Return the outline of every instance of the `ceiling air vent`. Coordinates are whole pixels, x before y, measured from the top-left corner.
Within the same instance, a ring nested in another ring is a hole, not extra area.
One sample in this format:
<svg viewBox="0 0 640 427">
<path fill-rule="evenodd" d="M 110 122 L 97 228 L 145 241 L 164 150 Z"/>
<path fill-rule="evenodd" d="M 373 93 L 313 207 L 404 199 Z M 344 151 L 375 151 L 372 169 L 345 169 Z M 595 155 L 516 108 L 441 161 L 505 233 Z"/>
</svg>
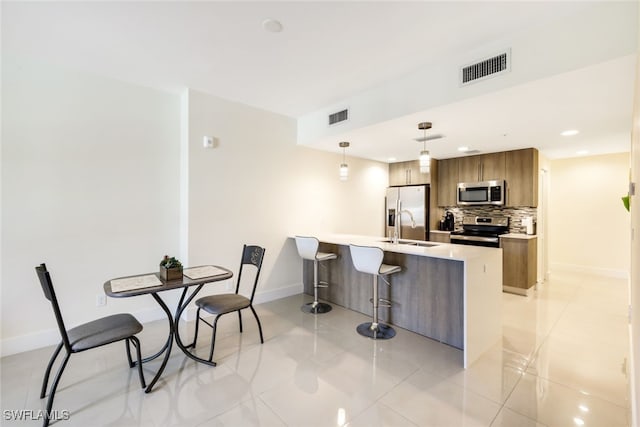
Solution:
<svg viewBox="0 0 640 427">
<path fill-rule="evenodd" d="M 504 52 L 490 58 L 465 66 L 460 69 L 461 85 L 465 85 L 510 71 L 510 64 L 511 60 L 510 49 Z"/>
<path fill-rule="evenodd" d="M 328 117 L 328 123 L 330 126 L 348 120 L 348 109 L 345 109 L 332 114 L 331 113 Z"/>
<path fill-rule="evenodd" d="M 420 142 L 424 142 L 432 140 L 440 139 L 444 137 L 444 135 L 442 134 L 436 134 L 432 135 L 423 137 L 414 138 L 415 141 Z"/>
</svg>

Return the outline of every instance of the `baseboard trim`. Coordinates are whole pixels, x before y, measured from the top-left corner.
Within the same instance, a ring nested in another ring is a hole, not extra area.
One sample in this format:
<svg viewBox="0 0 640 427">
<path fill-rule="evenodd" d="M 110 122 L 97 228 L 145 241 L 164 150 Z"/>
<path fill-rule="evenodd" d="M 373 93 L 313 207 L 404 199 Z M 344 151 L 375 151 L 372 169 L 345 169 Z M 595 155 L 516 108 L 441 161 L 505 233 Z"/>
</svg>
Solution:
<svg viewBox="0 0 640 427">
<path fill-rule="evenodd" d="M 591 274 L 599 276 L 616 278 L 627 279 L 629 278 L 629 271 L 627 270 L 592 267 L 588 266 L 571 264 L 561 263 L 550 263 L 550 271 L 552 275 L 555 272 L 567 272 Z"/>
<path fill-rule="evenodd" d="M 10 338 L 3 339 L 0 343 L 0 357 L 8 356 L 49 346 L 54 345 L 60 342 L 60 335 L 58 329 L 56 328 Z M 254 303 L 258 304 L 275 300 L 294 295 L 299 294 L 303 292 L 303 285 L 300 283 L 262 292 L 257 292 L 254 299 Z M 143 324 L 167 318 L 164 312 L 160 307 L 155 308 L 149 308 L 131 313 Z M 183 314 L 182 319 L 188 321 L 195 319 L 196 308 L 190 307 Z M 173 313 L 176 307 L 169 307 Z"/>
<path fill-rule="evenodd" d="M 535 285 L 527 289 L 503 285 L 503 292 L 514 294 L 527 297 L 531 294 L 535 288 Z"/>
</svg>

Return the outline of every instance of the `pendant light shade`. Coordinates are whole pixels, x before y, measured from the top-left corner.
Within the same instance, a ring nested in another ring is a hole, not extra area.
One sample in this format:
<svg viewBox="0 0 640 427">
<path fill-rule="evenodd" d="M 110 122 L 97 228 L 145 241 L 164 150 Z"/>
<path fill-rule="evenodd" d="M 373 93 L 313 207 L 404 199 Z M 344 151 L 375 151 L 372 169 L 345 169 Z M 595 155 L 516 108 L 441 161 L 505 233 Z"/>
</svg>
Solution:
<svg viewBox="0 0 640 427">
<path fill-rule="evenodd" d="M 343 160 L 341 164 L 340 163 L 339 176 L 341 181 L 345 181 L 348 179 L 349 171 L 348 165 L 346 164 L 345 155 L 345 149 L 351 144 L 348 142 L 340 142 L 339 145 L 343 150 Z"/>
<path fill-rule="evenodd" d="M 425 174 L 430 173 L 430 166 L 431 158 L 428 150 L 423 150 L 420 152 L 419 161 L 420 173 L 421 173 Z"/>
<path fill-rule="evenodd" d="M 346 181 L 348 178 L 349 171 L 348 170 L 348 165 L 344 163 L 343 162 L 340 166 L 340 170 L 339 174 L 341 182 L 342 181 Z"/>
<path fill-rule="evenodd" d="M 426 133 L 427 129 L 431 129 L 433 123 L 429 122 L 422 122 L 418 124 L 418 129 L 424 131 L 423 144 L 423 150 L 420 151 L 419 161 L 420 173 L 426 174 L 430 173 L 430 165 L 431 159 L 430 154 L 428 150 L 426 150 L 426 139 L 427 141 Z"/>
</svg>

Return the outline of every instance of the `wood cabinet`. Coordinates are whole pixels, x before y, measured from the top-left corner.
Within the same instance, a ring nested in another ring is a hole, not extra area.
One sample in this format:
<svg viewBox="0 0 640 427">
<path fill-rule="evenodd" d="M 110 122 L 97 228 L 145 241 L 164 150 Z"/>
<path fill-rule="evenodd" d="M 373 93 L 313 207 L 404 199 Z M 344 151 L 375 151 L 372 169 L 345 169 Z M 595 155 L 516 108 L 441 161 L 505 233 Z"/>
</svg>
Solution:
<svg viewBox="0 0 640 427">
<path fill-rule="evenodd" d="M 471 182 L 495 180 L 506 180 L 506 207 L 537 207 L 538 201 L 538 150 L 533 148 L 526 149 L 440 160 L 438 161 L 437 188 L 437 206 L 442 207 L 455 206 L 457 202 L 456 198 L 457 186 L 458 182 Z"/>
<path fill-rule="evenodd" d="M 538 201 L 538 149 L 528 148 L 530 149 L 515 150 L 506 152 L 505 176 L 507 192 L 506 201 L 506 206 L 511 207 L 525 206 L 532 207 L 537 207 Z"/>
<path fill-rule="evenodd" d="M 438 160 L 437 187 L 437 206 L 444 207 L 455 206 L 457 203 L 456 191 L 457 193 L 457 185 L 459 181 L 459 158 L 455 158 L 451 159 Z"/>
<path fill-rule="evenodd" d="M 495 180 L 500 180 L 505 179 L 505 152 L 494 153 L 482 155 L 468 156 L 459 158 L 459 182 L 471 182 Z"/>
<path fill-rule="evenodd" d="M 518 237 L 506 237 L 502 236 L 500 239 L 500 246 L 503 250 L 503 290 L 507 292 L 523 295 L 528 295 L 528 291 L 537 283 L 537 237 L 526 238 Z"/>
<path fill-rule="evenodd" d="M 450 234 L 452 234 L 448 231 L 439 231 L 431 230 L 429 236 L 429 240 L 433 242 L 446 243 L 450 243 Z"/>
<path fill-rule="evenodd" d="M 419 160 L 414 161 L 398 162 L 389 164 L 389 185 L 394 186 L 428 184 L 430 183 L 430 174 L 424 174 L 420 172 Z"/>
</svg>

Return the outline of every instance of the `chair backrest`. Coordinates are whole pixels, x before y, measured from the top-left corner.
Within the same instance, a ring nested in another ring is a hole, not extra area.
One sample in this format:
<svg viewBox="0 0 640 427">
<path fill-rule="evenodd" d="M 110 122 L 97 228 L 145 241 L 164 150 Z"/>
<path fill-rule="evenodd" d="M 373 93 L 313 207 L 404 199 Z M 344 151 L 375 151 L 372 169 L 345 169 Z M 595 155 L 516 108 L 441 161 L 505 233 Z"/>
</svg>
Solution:
<svg viewBox="0 0 640 427">
<path fill-rule="evenodd" d="M 67 333 L 61 313 L 51 279 L 50 275 L 45 264 L 43 262 L 40 266 L 36 266 L 35 269 L 41 285 L 44 294 L 47 300 L 51 302 L 61 336 L 62 340 L 67 351 L 72 352 Z"/>
<path fill-rule="evenodd" d="M 311 260 L 315 260 L 318 252 L 319 246 L 319 241 L 316 237 L 296 236 L 295 239 L 298 252 L 300 256 L 304 259 Z"/>
<path fill-rule="evenodd" d="M 379 274 L 380 268 L 382 264 L 384 254 L 383 250 L 377 247 L 350 245 L 350 250 L 352 261 L 356 270 L 362 272 L 376 275 Z"/>
<path fill-rule="evenodd" d="M 243 269 L 245 265 L 252 265 L 256 267 L 255 279 L 253 284 L 250 301 L 253 302 L 254 297 L 260 274 L 265 251 L 265 249 L 259 246 L 253 245 L 245 245 L 243 247 L 243 251 L 238 276 L 235 293 L 238 294 L 240 287 Z"/>
</svg>

